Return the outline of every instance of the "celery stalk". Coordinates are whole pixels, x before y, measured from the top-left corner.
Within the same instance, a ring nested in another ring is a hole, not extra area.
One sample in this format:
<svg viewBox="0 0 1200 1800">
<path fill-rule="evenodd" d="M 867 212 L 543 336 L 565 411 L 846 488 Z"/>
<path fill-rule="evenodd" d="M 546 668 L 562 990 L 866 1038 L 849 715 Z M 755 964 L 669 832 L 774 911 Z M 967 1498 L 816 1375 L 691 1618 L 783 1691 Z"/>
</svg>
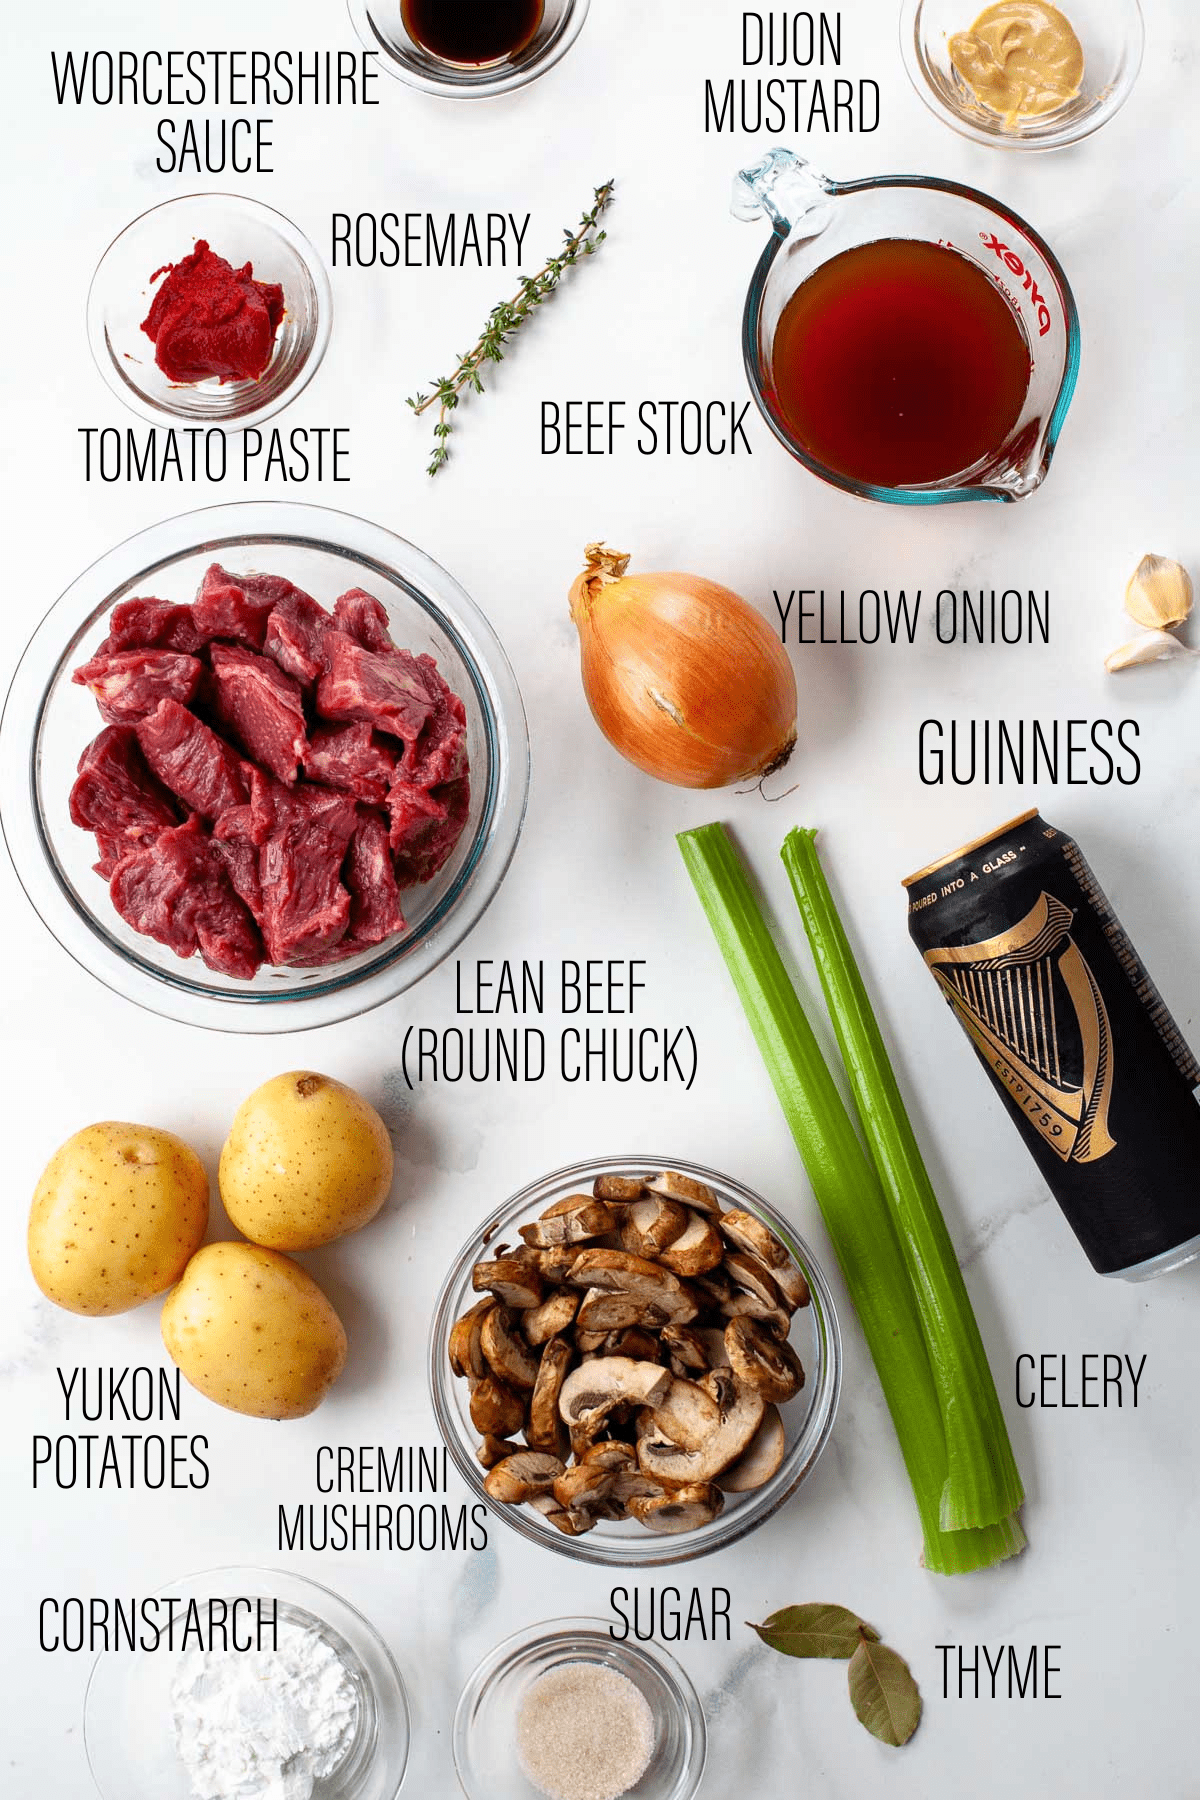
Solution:
<svg viewBox="0 0 1200 1800">
<path fill-rule="evenodd" d="M 724 827 L 716 824 L 680 834 L 677 839 L 688 871 L 722 953 L 809 1176 L 880 1379 L 916 1499 L 924 1538 L 926 1567 L 950 1574 L 991 1565 L 1024 1548 L 1024 1535 L 1015 1517 L 981 1529 L 942 1530 L 939 1507 L 948 1469 L 943 1422 L 915 1300 L 878 1177 L 862 1147 Z"/>
<path fill-rule="evenodd" d="M 945 1222 L 922 1158 L 873 1009 L 819 859 L 813 830 L 791 830 L 781 852 L 805 927 L 869 1149 L 885 1194 L 918 1309 L 946 1437 L 948 1474 L 939 1512 L 944 1530 L 993 1524 L 1015 1512 L 1025 1497 L 985 1349 Z"/>
</svg>

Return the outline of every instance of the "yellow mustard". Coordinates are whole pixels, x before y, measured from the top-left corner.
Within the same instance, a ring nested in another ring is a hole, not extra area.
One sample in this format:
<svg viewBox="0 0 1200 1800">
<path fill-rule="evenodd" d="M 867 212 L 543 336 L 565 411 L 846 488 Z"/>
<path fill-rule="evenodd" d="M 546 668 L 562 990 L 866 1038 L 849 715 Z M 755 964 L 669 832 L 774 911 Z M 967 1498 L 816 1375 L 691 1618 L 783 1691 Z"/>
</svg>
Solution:
<svg viewBox="0 0 1200 1800">
<path fill-rule="evenodd" d="M 1053 111 L 1080 92 L 1084 65 L 1083 49 L 1068 19 L 1046 0 L 999 0 L 979 14 L 970 30 L 950 37 L 948 49 L 953 66 L 981 103 L 1004 117 L 1008 124 Z"/>
</svg>

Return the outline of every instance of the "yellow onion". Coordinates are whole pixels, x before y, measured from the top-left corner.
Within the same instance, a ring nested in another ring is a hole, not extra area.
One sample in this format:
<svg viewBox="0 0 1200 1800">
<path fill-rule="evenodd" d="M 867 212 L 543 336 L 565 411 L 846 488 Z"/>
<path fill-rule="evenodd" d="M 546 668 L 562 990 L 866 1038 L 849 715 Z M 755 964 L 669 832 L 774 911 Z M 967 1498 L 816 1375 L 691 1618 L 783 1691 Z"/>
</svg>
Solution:
<svg viewBox="0 0 1200 1800">
<path fill-rule="evenodd" d="M 570 609 L 580 637 L 582 679 L 589 706 L 602 732 L 620 753 L 652 777 L 680 786 L 711 789 L 762 776 L 786 763 L 796 742 L 796 687 L 790 660 L 765 618 L 730 589 L 697 576 L 673 571 L 627 576 L 629 557 L 593 543 L 584 550 L 588 565 L 571 587 Z"/>
</svg>

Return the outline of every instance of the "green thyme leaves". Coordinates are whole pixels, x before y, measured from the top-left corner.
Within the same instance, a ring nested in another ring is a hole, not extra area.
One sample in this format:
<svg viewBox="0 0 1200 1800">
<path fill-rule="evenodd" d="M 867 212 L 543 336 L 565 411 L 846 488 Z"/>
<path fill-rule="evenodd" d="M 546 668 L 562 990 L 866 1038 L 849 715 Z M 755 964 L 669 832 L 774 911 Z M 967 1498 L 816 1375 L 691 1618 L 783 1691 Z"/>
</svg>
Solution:
<svg viewBox="0 0 1200 1800">
<path fill-rule="evenodd" d="M 459 357 L 454 373 L 435 382 L 430 389 L 407 399 L 407 404 L 418 416 L 436 404 L 439 413 L 434 428 L 434 450 L 426 472 L 433 477 L 449 459 L 448 440 L 453 430 L 452 416 L 464 392 L 483 393 L 482 371 L 485 364 L 503 361 L 507 341 L 519 330 L 535 309 L 554 293 L 568 269 L 585 257 L 593 255 L 608 234 L 598 226 L 600 217 L 613 198 L 615 184 L 611 179 L 594 190 L 593 203 L 574 230 L 564 230 L 564 248 L 549 258 L 536 274 L 523 278 L 516 296 L 495 306 L 474 349 Z"/>
<path fill-rule="evenodd" d="M 847 1661 L 850 1700 L 859 1722 L 878 1740 L 895 1748 L 907 1743 L 916 1730 L 923 1712 L 920 1692 L 906 1662 L 880 1640 L 877 1631 L 846 1608 L 828 1603 L 810 1603 L 780 1609 L 760 1625 L 750 1626 L 765 1644 L 780 1653 L 799 1658 L 822 1658 Z"/>
</svg>

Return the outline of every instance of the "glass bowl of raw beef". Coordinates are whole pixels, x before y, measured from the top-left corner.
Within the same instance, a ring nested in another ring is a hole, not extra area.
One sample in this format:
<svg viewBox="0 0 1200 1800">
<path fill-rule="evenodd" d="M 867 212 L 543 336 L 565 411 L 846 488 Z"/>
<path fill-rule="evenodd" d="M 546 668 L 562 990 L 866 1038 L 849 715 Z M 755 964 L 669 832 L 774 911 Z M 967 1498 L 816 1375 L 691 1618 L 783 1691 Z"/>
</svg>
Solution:
<svg viewBox="0 0 1200 1800">
<path fill-rule="evenodd" d="M 45 617 L 17 669 L 0 726 L 0 815 L 18 877 L 43 921 L 66 951 L 108 986 L 150 1010 L 190 1024 L 243 1032 L 292 1031 L 326 1024 L 369 1010 L 410 987 L 455 948 L 488 906 L 516 849 L 528 788 L 528 742 L 521 697 L 505 654 L 485 618 L 452 577 L 412 544 L 368 522 L 331 510 L 272 502 L 225 506 L 166 521 L 120 545 L 80 576 Z"/>
</svg>

